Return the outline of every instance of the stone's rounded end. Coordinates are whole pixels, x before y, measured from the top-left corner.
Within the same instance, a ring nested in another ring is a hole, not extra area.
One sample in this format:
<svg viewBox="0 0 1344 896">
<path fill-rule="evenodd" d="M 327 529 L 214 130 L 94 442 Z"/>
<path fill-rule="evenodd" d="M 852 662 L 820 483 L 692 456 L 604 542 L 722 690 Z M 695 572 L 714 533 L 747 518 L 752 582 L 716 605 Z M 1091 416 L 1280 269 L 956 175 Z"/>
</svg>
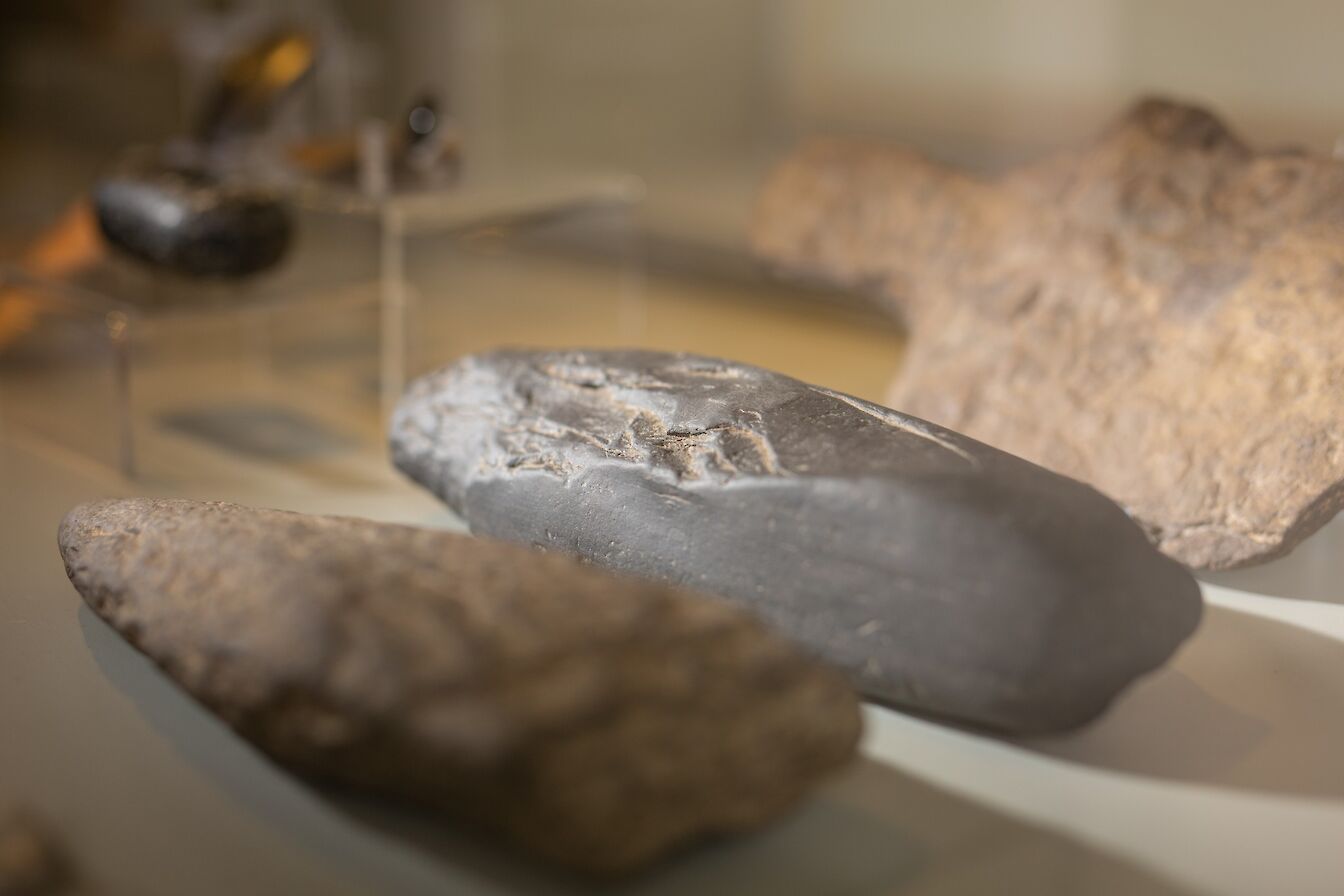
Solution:
<svg viewBox="0 0 1344 896">
<path fill-rule="evenodd" d="M 1012 734 L 1025 736 L 1058 734 L 1081 728 L 1098 719 L 1139 680 L 1162 669 L 1198 629 L 1204 610 L 1201 589 L 1185 567 L 1163 556 L 1161 567 L 1155 563 L 1146 575 L 1127 581 L 1121 579 L 1103 593 L 1078 594 L 1072 604 L 1090 607 L 1109 607 L 1091 614 L 1091 618 L 1056 625 L 1056 642 L 1018 686 L 1023 699 L 1011 714 L 1014 723 L 999 727 Z"/>
<path fill-rule="evenodd" d="M 1047 529 L 1036 536 L 1047 547 L 1046 557 L 1056 566 L 1058 589 L 1052 617 L 1046 625 L 1051 640 L 1027 678 L 1039 703 L 1035 713 L 1026 713 L 1043 721 L 1034 734 L 1064 731 L 1084 725 L 1102 714 L 1135 680 L 1162 667 L 1197 629 L 1204 611 L 1200 585 L 1185 566 L 1156 550 L 1141 527 L 1116 504 L 1092 487 L 1033 467 L 1041 476 L 1066 482 L 1053 508 Z"/>
<path fill-rule="evenodd" d="M 1119 508 L 1092 488 L 1005 456 L 994 477 L 945 477 L 895 486 L 870 484 L 874 503 L 890 513 L 864 516 L 865 527 L 880 527 L 885 537 L 864 559 L 886 575 L 889 617 L 858 639 L 828 641 L 864 693 L 879 702 L 1014 735 L 1053 734 L 1078 728 L 1097 718 L 1134 680 L 1163 666 L 1196 629 L 1203 611 L 1199 585 L 1185 568 L 1156 551 L 1136 524 Z M 849 585 L 850 592 L 871 593 L 882 588 L 877 578 Z M 799 595 L 821 593 L 826 584 L 818 577 L 799 588 Z M 841 504 L 832 516 L 840 518 L 851 512 Z M 897 634 L 883 639 L 887 627 Z"/>
</svg>

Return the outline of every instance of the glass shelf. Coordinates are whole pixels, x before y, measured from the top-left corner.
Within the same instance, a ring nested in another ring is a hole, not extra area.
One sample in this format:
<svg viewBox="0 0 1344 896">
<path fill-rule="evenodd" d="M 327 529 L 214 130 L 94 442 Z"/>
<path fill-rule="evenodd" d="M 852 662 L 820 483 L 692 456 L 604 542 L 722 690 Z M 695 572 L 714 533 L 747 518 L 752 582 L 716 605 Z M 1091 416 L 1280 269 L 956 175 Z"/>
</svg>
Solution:
<svg viewBox="0 0 1344 896">
<path fill-rule="evenodd" d="M 351 190 L 307 184 L 294 189 L 300 224 L 296 248 L 278 270 L 240 284 L 187 280 L 111 259 L 72 281 L 41 279 L 13 268 L 0 268 L 0 295 L 35 310 L 33 327 L 0 352 L 0 425 L 21 430 L 119 471 L 128 478 L 199 478 L 209 452 L 223 452 L 261 463 L 310 464 L 351 453 L 383 451 L 383 424 L 410 377 L 466 349 L 453 339 L 455 317 L 498 301 L 499 287 L 534 254 L 546 255 L 575 240 L 602 256 L 603 280 L 614 287 L 611 315 L 629 317 L 638 303 L 621 284 L 637 283 L 631 213 L 643 191 L 637 179 L 610 177 L 562 179 L 524 184 L 471 185 L 369 199 Z M 514 330 L 502 325 L 498 337 L 507 342 Z"/>
</svg>

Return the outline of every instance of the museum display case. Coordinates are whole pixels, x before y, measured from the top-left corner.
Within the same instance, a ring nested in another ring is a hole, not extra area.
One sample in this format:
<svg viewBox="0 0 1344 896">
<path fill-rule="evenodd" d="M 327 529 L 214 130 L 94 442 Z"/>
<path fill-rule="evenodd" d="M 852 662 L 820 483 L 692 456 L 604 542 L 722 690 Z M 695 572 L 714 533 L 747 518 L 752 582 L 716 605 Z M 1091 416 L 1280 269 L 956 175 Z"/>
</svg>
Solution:
<svg viewBox="0 0 1344 896">
<path fill-rule="evenodd" d="M 528 263 L 527 243 L 572 242 L 603 259 L 604 274 L 585 283 L 589 293 L 609 295 L 608 304 L 592 310 L 599 321 L 593 339 L 640 339 L 639 268 L 630 213 L 639 200 L 640 181 L 632 177 L 572 176 L 529 184 L 464 184 L 449 190 L 406 191 L 377 197 L 312 182 L 294 185 L 302 238 L 282 266 L 261 281 L 242 284 L 199 280 L 118 263 L 72 278 L 40 277 L 13 265 L 4 270 L 3 292 L 37 310 L 29 333 L 9 351 L 0 374 L 0 408 L 8 425 L 137 479 L 172 480 L 202 476 L 201 449 L 234 453 L 273 463 L 302 464 L 353 452 L 376 453 L 382 440 L 381 423 L 410 377 L 433 367 L 463 328 L 461 318 L 483 305 L 502 318 L 522 317 L 527 300 L 513 300 L 498 280 Z M 552 299 L 525 312 L 542 329 L 555 325 L 563 306 Z"/>
<path fill-rule="evenodd" d="M 42 305 L 31 330 L 6 356 L 0 382 L 0 406 L 9 425 L 107 466 L 132 479 L 176 479 L 190 474 L 193 444 L 293 460 L 330 451 L 359 433 L 350 427 L 374 415 L 378 393 L 380 315 L 375 260 L 376 234 L 369 228 L 362 239 L 347 239 L 343 261 L 351 262 L 362 242 L 367 249 L 365 263 L 353 262 L 344 273 L 322 282 L 288 274 L 274 283 L 275 291 L 190 281 L 135 269 L 106 271 L 94 285 L 8 273 L 7 290 Z"/>
<path fill-rule="evenodd" d="M 0 893 L 1082 893 L 1333 894 L 1344 891 L 1344 723 L 1338 714 L 1344 638 L 1344 361 L 1344 123 L 1335 104 L 1344 13 L 1325 3 L 995 0 L 498 3 L 487 0 L 207 2 L 21 0 L 0 16 L 0 770 Z"/>
</svg>

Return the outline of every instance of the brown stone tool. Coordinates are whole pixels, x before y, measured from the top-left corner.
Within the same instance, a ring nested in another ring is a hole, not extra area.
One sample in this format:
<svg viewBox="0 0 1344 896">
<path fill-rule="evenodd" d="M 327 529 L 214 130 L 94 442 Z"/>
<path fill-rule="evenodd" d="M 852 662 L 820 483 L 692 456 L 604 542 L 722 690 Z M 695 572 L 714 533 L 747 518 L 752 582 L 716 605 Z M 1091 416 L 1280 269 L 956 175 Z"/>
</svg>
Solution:
<svg viewBox="0 0 1344 896">
<path fill-rule="evenodd" d="M 555 554 L 435 530 L 182 500 L 122 500 L 83 505 L 67 515 L 58 535 L 68 574 L 90 607 L 210 709 L 277 761 L 310 776 L 419 803 L 507 839 L 542 857 L 596 875 L 631 871 L 696 838 L 754 828 L 791 807 L 814 780 L 852 758 L 860 730 L 858 703 L 842 677 L 772 633 L 748 613 L 687 591 L 610 575 Z"/>
<path fill-rule="evenodd" d="M 1344 238 L 1344 164 L 1295 151 L 1253 151 L 1204 109 L 1158 100 L 1141 102 L 1093 142 L 992 178 L 981 178 L 931 162 L 908 150 L 820 140 L 801 147 L 777 169 L 764 188 L 751 238 L 758 253 L 785 269 L 875 291 L 912 329 L 908 361 L 887 403 L 1098 487 L 1126 507 L 1163 551 L 1193 567 L 1216 569 L 1262 562 L 1286 552 L 1344 508 Z"/>
</svg>

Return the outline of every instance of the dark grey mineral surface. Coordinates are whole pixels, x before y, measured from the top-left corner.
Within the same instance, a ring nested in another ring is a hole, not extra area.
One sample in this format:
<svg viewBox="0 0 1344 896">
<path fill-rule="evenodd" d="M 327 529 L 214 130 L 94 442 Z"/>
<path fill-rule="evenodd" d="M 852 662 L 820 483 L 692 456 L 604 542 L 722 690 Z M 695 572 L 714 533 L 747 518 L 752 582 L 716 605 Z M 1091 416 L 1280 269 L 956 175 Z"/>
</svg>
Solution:
<svg viewBox="0 0 1344 896">
<path fill-rule="evenodd" d="M 548 859 L 593 873 L 627 872 L 698 836 L 752 828 L 789 807 L 812 781 L 852 756 L 861 725 L 856 700 L 841 675 L 813 661 L 737 607 L 665 586 L 617 577 L 561 556 L 427 529 L 177 500 L 123 500 L 84 505 L 68 514 L 58 537 L 69 576 L 90 607 L 198 699 L 274 758 L 304 774 L 414 801 L 495 832 Z"/>
<path fill-rule="evenodd" d="M 238 278 L 256 274 L 275 266 L 284 257 L 292 241 L 294 228 L 291 210 L 275 193 L 264 189 L 223 183 L 205 171 L 189 167 L 145 166 L 124 170 L 99 182 L 94 192 L 94 205 L 99 227 L 106 240 L 119 251 L 153 267 L 192 277 Z"/>
<path fill-rule="evenodd" d="M 750 366 L 701 357 L 643 352 L 501 352 L 469 357 L 412 385 L 393 418 L 391 440 L 396 465 L 460 512 L 475 532 L 580 555 L 598 564 L 720 594 L 752 609 L 820 655 L 846 668 L 861 691 L 876 700 L 1019 734 L 1067 729 L 1095 718 L 1130 681 L 1163 663 L 1196 626 L 1202 609 L 1198 586 L 1183 567 L 1159 554 L 1119 507 L 1090 487 L 916 418 Z"/>
</svg>

